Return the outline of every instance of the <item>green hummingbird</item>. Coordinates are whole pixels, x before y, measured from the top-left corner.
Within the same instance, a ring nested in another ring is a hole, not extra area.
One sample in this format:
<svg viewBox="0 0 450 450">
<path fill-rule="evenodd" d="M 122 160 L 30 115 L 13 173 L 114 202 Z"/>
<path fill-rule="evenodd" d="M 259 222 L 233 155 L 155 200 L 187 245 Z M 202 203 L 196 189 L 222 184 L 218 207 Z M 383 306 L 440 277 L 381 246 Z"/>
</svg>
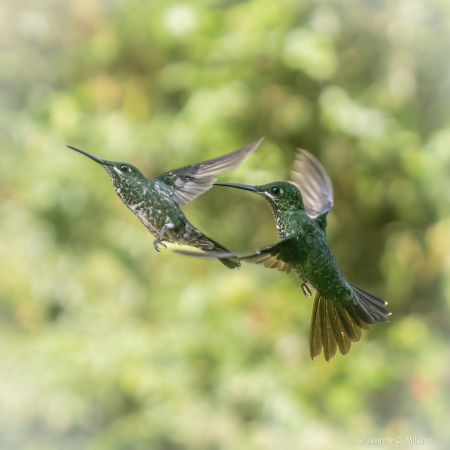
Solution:
<svg viewBox="0 0 450 450">
<path fill-rule="evenodd" d="M 302 289 L 305 296 L 311 296 L 311 288 L 316 289 L 311 321 L 310 336 L 310 353 L 312 360 L 323 351 L 327 362 L 335 355 L 337 347 L 344 356 L 350 351 L 351 343 L 359 341 L 363 330 L 368 330 L 375 322 L 387 322 L 386 315 L 390 315 L 384 300 L 351 284 L 344 279 L 326 240 L 327 215 L 333 205 L 333 191 L 331 182 L 325 170 L 318 160 L 307 151 L 299 150 L 295 164 L 294 183 L 278 182 L 257 186 L 228 183 L 216 183 L 216 185 L 227 186 L 251 191 L 264 197 L 269 203 L 274 214 L 280 239 L 278 243 L 237 255 L 242 260 L 259 264 L 289 273 L 293 269 L 302 281 Z M 210 253 L 201 254 L 193 252 L 174 250 L 185 255 L 211 257 Z M 231 257 L 231 253 L 223 253 L 220 257 Z"/>
<path fill-rule="evenodd" d="M 247 155 L 258 147 L 262 139 L 254 143 L 230 153 L 193 165 L 187 166 L 164 173 L 152 180 L 147 178 L 134 166 L 124 162 L 108 161 L 73 147 L 68 147 L 88 157 L 99 164 L 109 175 L 116 193 L 123 202 L 137 217 L 155 238 L 154 243 L 155 250 L 159 251 L 158 245 L 166 246 L 162 241 L 186 245 L 213 252 L 229 252 L 226 248 L 203 233 L 189 222 L 179 205 L 184 205 L 192 201 L 199 195 L 210 189 L 216 180 L 214 176 L 238 167 Z M 218 258 L 225 266 L 231 269 L 239 267 L 242 263 L 231 253 L 230 257 Z"/>
</svg>

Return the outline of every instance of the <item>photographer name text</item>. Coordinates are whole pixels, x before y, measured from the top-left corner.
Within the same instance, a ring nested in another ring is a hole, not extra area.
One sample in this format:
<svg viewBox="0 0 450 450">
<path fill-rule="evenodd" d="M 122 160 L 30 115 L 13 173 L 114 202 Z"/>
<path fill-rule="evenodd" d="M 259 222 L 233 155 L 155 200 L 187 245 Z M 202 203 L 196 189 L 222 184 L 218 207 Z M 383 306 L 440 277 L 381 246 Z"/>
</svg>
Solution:
<svg viewBox="0 0 450 450">
<path fill-rule="evenodd" d="M 394 438 L 370 438 L 372 437 L 367 438 L 360 437 L 359 440 L 361 444 L 367 443 L 367 445 L 386 444 L 431 444 L 431 439 L 422 437 L 418 438 L 419 437 L 408 437 L 404 438 L 400 437 Z"/>
</svg>

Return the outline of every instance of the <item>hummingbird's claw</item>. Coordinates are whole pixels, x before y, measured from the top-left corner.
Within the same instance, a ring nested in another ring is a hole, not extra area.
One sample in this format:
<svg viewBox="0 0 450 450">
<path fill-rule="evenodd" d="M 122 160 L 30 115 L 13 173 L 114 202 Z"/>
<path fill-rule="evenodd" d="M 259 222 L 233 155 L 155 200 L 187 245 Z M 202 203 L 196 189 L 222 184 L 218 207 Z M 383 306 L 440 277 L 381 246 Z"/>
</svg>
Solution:
<svg viewBox="0 0 450 450">
<path fill-rule="evenodd" d="M 301 285 L 302 290 L 305 296 L 306 297 L 310 297 L 312 295 L 311 291 L 307 285 L 306 283 L 305 283 Z"/>
<path fill-rule="evenodd" d="M 154 247 L 156 251 L 160 252 L 159 247 L 158 249 L 158 245 L 160 245 L 164 247 L 166 250 L 167 248 L 167 246 L 162 242 L 158 239 L 155 239 L 153 243 Z"/>
</svg>

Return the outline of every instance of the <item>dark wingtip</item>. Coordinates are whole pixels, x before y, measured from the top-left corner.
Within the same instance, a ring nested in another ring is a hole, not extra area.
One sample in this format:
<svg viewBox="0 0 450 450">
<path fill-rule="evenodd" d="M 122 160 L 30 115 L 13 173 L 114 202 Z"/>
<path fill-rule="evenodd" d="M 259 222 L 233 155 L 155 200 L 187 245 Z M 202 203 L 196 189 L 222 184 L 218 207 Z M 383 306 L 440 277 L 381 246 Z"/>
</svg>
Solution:
<svg viewBox="0 0 450 450">
<path fill-rule="evenodd" d="M 239 270 L 242 265 L 239 261 L 234 261 L 231 259 L 222 259 L 218 258 L 218 260 L 228 268 L 231 269 L 237 269 Z"/>
<path fill-rule="evenodd" d="M 172 252 L 183 255 L 192 257 L 205 258 L 216 258 L 229 269 L 233 269 L 237 268 L 238 269 L 243 265 L 239 260 L 233 253 L 229 252 L 205 251 L 201 252 L 182 250 L 175 249 L 171 249 Z"/>
</svg>

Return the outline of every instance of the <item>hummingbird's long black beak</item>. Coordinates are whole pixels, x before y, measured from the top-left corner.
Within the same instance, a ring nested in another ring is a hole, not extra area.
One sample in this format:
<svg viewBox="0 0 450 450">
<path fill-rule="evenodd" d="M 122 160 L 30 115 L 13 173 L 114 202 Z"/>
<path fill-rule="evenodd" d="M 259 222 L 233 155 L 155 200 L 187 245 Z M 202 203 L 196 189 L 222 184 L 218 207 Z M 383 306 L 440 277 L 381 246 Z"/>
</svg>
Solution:
<svg viewBox="0 0 450 450">
<path fill-rule="evenodd" d="M 254 186 L 242 184 L 232 183 L 216 183 L 213 185 L 225 186 L 232 187 L 240 189 L 247 190 L 254 192 L 258 192 Z"/>
<path fill-rule="evenodd" d="M 88 157 L 98 163 L 105 166 L 106 162 L 100 158 L 88 153 L 78 149 L 71 146 L 67 146 L 67 147 L 80 153 Z"/>
</svg>

